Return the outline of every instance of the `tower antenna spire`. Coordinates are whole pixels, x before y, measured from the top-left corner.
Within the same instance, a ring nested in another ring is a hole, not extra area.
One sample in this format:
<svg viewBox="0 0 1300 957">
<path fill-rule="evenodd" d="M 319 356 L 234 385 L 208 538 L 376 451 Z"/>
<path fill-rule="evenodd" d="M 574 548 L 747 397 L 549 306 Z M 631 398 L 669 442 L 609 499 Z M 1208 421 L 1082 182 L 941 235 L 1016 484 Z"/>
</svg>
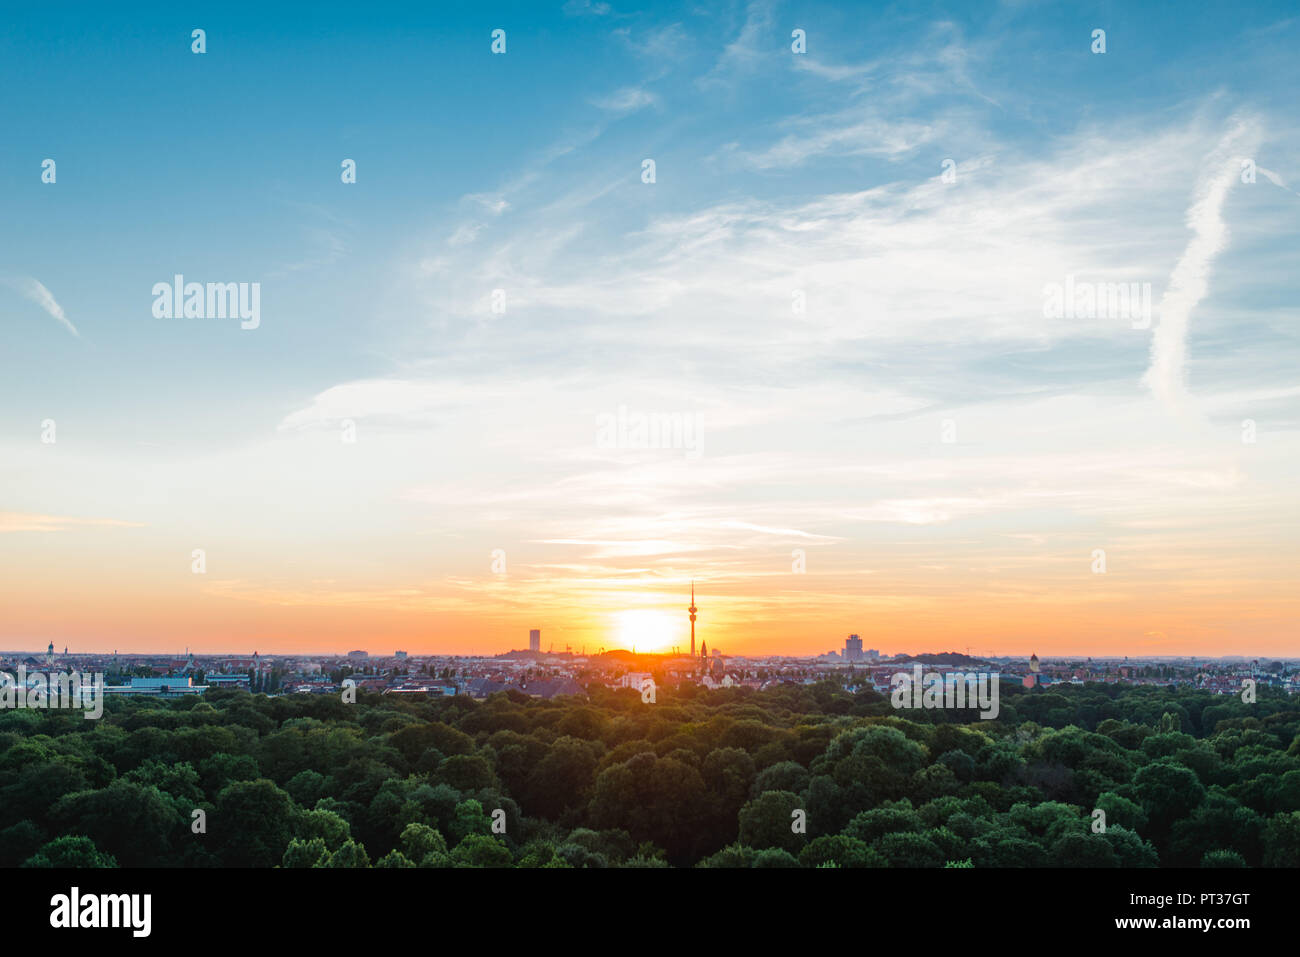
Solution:
<svg viewBox="0 0 1300 957">
<path fill-rule="evenodd" d="M 697 609 L 694 596 L 694 583 L 692 578 L 691 585 L 691 603 L 688 609 L 691 626 L 691 653 L 692 659 L 695 655 L 695 624 L 697 616 Z"/>
</svg>

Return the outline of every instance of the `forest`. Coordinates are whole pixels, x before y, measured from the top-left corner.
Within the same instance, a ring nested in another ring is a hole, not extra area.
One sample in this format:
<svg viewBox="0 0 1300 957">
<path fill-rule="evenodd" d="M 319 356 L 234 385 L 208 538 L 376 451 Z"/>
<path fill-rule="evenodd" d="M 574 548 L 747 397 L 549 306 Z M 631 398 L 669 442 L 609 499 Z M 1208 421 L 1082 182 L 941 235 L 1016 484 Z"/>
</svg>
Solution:
<svg viewBox="0 0 1300 957">
<path fill-rule="evenodd" d="M 634 691 L 590 687 L 590 698 L 533 699 L 512 690 L 478 701 L 462 696 L 415 700 L 362 692 L 351 705 L 336 695 L 265 695 L 227 689 L 184 699 L 112 698 L 101 720 L 85 721 L 79 712 L 17 710 L 0 713 L 0 864 L 10 867 L 873 867 L 1291 867 L 1300 865 L 1300 700 L 1266 688 L 1253 704 L 1189 689 L 1105 684 L 1027 690 L 1006 683 L 997 721 L 953 710 L 896 712 L 884 695 L 825 682 L 768 689 L 662 688 L 652 705 Z"/>
</svg>

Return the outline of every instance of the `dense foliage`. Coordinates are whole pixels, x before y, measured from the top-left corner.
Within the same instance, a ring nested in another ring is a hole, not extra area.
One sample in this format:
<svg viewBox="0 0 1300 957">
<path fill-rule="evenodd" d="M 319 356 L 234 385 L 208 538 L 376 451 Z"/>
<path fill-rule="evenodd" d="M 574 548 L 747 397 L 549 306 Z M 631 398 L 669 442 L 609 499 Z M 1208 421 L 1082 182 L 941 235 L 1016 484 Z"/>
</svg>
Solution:
<svg viewBox="0 0 1300 957">
<path fill-rule="evenodd" d="M 421 700 L 362 694 L 356 705 L 332 695 L 269 696 L 218 690 L 199 700 L 112 699 L 100 721 L 86 721 L 78 711 L 0 712 L 0 863 L 9 866 L 124 866 L 919 867 L 1300 866 L 1300 700 L 1265 691 L 1256 704 L 1187 690 L 1097 684 L 1031 692 L 1005 685 L 998 720 L 980 722 L 972 712 L 896 711 L 875 691 L 850 694 L 827 682 L 767 690 L 660 689 L 657 704 L 643 704 L 637 693 L 592 688 L 592 698 L 539 701 L 508 691 L 478 703 L 463 697 Z M 196 810 L 204 811 L 206 832 L 195 833 Z M 1097 809 L 1105 813 L 1105 831 L 1094 833 Z"/>
</svg>

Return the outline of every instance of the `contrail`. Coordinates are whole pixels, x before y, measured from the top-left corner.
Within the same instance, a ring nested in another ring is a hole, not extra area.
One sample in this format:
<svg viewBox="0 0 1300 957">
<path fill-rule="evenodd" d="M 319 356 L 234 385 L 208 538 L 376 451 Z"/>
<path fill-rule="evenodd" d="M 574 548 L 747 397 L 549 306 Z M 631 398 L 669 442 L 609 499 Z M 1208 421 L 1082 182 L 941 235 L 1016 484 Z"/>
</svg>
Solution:
<svg viewBox="0 0 1300 957">
<path fill-rule="evenodd" d="M 1240 157 L 1251 153 L 1258 136 L 1254 123 L 1238 119 L 1208 158 L 1194 194 L 1195 198 L 1187 213 L 1187 223 L 1193 234 L 1173 270 L 1159 305 L 1160 322 L 1153 334 L 1150 365 L 1142 380 L 1157 399 L 1174 411 L 1182 411 L 1186 397 L 1185 377 L 1186 337 L 1191 313 L 1208 292 L 1208 279 L 1215 257 L 1227 245 L 1228 229 L 1222 218 L 1222 210 L 1228 192 L 1240 170 Z"/>
</svg>

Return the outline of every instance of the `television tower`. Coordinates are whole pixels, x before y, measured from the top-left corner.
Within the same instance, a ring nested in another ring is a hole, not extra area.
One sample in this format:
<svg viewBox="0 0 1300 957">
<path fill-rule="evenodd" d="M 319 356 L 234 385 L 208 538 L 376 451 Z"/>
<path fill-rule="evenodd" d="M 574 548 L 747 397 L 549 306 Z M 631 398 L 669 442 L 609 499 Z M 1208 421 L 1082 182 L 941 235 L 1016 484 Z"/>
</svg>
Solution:
<svg viewBox="0 0 1300 957">
<path fill-rule="evenodd" d="M 692 579 L 691 588 L 691 603 L 688 610 L 691 627 L 691 656 L 695 657 L 695 627 L 697 608 L 695 604 L 693 584 Z"/>
</svg>

